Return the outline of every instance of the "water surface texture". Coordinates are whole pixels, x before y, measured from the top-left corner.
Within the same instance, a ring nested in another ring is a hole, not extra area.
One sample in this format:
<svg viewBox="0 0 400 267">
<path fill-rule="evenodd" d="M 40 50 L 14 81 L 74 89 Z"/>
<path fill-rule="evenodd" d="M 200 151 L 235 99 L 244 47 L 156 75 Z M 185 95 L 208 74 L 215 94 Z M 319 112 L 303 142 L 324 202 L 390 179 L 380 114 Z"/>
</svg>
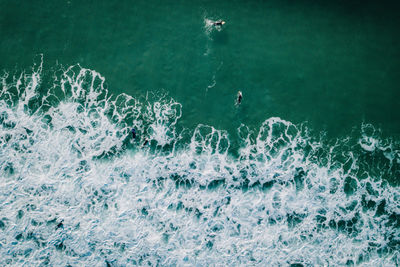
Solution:
<svg viewBox="0 0 400 267">
<path fill-rule="evenodd" d="M 53 266 L 129 266 L 133 265 L 188 266 L 289 266 L 342 265 L 397 266 L 400 260 L 400 97 L 400 36 L 400 6 L 397 2 L 351 1 L 72 1 L 0 1 L 0 265 Z M 212 22 L 219 19 L 227 21 L 222 28 L 213 27 Z M 236 97 L 239 90 L 243 93 L 242 104 L 236 105 Z M 131 128 L 136 128 L 136 139 L 132 139 Z"/>
</svg>

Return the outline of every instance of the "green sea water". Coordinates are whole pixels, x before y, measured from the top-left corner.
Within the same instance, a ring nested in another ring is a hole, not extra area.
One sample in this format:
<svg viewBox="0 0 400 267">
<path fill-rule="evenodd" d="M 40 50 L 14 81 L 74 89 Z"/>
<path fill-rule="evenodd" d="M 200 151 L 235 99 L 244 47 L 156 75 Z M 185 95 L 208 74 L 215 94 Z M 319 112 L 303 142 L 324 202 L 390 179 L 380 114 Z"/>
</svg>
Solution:
<svg viewBox="0 0 400 267">
<path fill-rule="evenodd" d="M 352 266 L 398 266 L 400 262 L 400 84 L 400 1 L 315 1 L 311 0 L 233 1 L 141 1 L 0 1 L 0 265 L 25 266 Z M 212 21 L 223 19 L 227 23 L 219 28 L 212 26 Z M 244 94 L 241 104 L 235 102 L 239 90 Z"/>
<path fill-rule="evenodd" d="M 85 67 L 96 70 L 105 76 L 109 90 L 116 94 L 124 92 L 134 96 L 144 95 L 148 91 L 159 92 L 162 88 L 183 105 L 183 124 L 190 127 L 203 123 L 233 132 L 242 123 L 256 127 L 268 117 L 277 116 L 295 123 L 308 121 L 316 131 L 326 130 L 328 134 L 334 137 L 350 134 L 353 127 L 359 127 L 363 121 L 380 127 L 387 136 L 398 136 L 400 132 L 400 67 L 399 6 L 398 2 L 351 1 L 193 1 L 0 1 L 0 69 L 23 69 L 31 65 L 36 55 L 43 54 L 46 66 L 80 64 Z M 221 31 L 206 32 L 204 19 L 222 19 L 227 22 Z M 243 103 L 238 110 L 234 105 L 237 90 L 242 90 L 244 97 Z"/>
</svg>

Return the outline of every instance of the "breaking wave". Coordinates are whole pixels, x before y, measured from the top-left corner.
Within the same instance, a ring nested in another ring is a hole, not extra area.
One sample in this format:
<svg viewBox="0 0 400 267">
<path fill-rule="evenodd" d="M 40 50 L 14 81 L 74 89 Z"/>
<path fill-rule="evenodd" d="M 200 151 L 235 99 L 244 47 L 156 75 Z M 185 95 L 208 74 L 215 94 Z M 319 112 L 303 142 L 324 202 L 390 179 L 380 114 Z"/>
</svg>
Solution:
<svg viewBox="0 0 400 267">
<path fill-rule="evenodd" d="M 372 125 L 362 124 L 359 140 L 347 139 L 331 141 L 313 137 L 307 128 L 276 117 L 267 119 L 257 130 L 243 125 L 237 131 L 238 149 L 231 145 L 233 138 L 226 132 L 207 125 L 199 125 L 194 129 L 185 129 L 179 123 L 183 106 L 167 95 L 153 95 L 135 98 L 125 94 L 110 96 L 105 86 L 105 79 L 98 72 L 75 65 L 46 76 L 40 63 L 30 71 L 12 75 L 5 73 L 1 79 L 0 107 L 0 264 L 113 266 L 136 265 L 257 265 L 261 266 L 272 265 L 398 265 L 400 246 L 400 192 L 396 184 L 399 178 L 400 154 L 397 142 L 383 138 Z M 133 140 L 129 132 L 133 126 L 137 131 L 137 139 Z"/>
</svg>

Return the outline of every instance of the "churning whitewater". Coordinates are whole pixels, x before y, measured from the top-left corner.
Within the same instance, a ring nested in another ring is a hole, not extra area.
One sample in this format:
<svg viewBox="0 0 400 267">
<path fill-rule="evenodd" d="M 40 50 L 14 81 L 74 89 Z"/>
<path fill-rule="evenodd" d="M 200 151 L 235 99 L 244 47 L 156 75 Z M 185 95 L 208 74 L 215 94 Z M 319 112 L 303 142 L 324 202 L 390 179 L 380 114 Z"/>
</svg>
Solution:
<svg viewBox="0 0 400 267">
<path fill-rule="evenodd" d="M 233 265 L 284 266 L 295 264 L 299 266 L 361 264 L 374 266 L 399 264 L 400 234 L 400 193 L 398 187 L 386 182 L 399 174 L 400 154 L 397 143 L 379 137 L 378 131 L 366 124 L 361 127 L 359 140 L 338 140 L 333 144 L 312 138 L 305 126 L 293 124 L 280 118 L 269 118 L 256 130 L 243 125 L 238 130 L 239 147 L 233 150 L 228 132 L 201 124 L 192 130 L 178 126 L 183 107 L 167 95 L 136 98 L 123 94 L 116 96 L 109 95 L 105 87 L 105 79 L 97 72 L 77 65 L 46 75 L 39 63 L 32 70 L 16 74 L 5 73 L 1 79 L 0 112 L 0 265 L 109 266 L 142 265 L 171 265 L 226 266 Z M 135 127 L 139 140 L 132 140 L 130 130 Z M 144 146 L 145 138 L 150 143 Z"/>
</svg>

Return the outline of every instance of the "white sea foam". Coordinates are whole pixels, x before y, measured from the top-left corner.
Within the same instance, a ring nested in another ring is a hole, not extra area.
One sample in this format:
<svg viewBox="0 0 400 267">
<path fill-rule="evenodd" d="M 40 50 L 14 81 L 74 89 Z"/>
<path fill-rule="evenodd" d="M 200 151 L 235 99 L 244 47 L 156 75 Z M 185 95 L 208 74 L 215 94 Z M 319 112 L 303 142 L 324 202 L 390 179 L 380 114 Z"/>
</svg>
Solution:
<svg viewBox="0 0 400 267">
<path fill-rule="evenodd" d="M 216 30 L 220 30 L 220 29 L 215 27 L 214 24 L 214 20 L 204 17 L 204 26 L 205 32 L 207 36 L 210 36 L 211 32 L 215 29 Z"/>
<path fill-rule="evenodd" d="M 164 95 L 158 99 L 141 102 L 127 95 L 111 97 L 104 88 L 104 78 L 97 72 L 77 66 L 69 67 L 60 75 L 51 91 L 39 94 L 41 86 L 41 65 L 31 73 L 3 78 L 0 102 L 0 264 L 33 265 L 41 264 L 82 266 L 169 265 L 254 265 L 265 266 L 288 265 L 298 263 L 306 266 L 321 265 L 341 265 L 362 263 L 366 265 L 395 265 L 399 263 L 399 238 L 400 194 L 398 188 L 392 186 L 366 168 L 361 172 L 361 156 L 368 157 L 378 147 L 385 147 L 384 152 L 390 154 L 392 164 L 397 164 L 399 152 L 393 147 L 389 148 L 373 134 L 377 141 L 366 143 L 362 138 L 359 144 L 365 151 L 358 155 L 356 151 L 342 149 L 342 141 L 329 146 L 318 140 L 314 140 L 300 127 L 279 118 L 268 118 L 255 133 L 243 124 L 238 130 L 242 145 L 235 157 L 230 152 L 230 141 L 228 133 L 206 125 L 198 125 L 186 141 L 177 126 L 181 114 L 182 105 Z M 134 145 L 130 139 L 130 129 L 133 125 L 140 134 L 140 143 Z M 139 148 L 145 138 L 151 141 L 151 147 Z M 63 97 L 54 97 L 62 91 Z"/>
</svg>

